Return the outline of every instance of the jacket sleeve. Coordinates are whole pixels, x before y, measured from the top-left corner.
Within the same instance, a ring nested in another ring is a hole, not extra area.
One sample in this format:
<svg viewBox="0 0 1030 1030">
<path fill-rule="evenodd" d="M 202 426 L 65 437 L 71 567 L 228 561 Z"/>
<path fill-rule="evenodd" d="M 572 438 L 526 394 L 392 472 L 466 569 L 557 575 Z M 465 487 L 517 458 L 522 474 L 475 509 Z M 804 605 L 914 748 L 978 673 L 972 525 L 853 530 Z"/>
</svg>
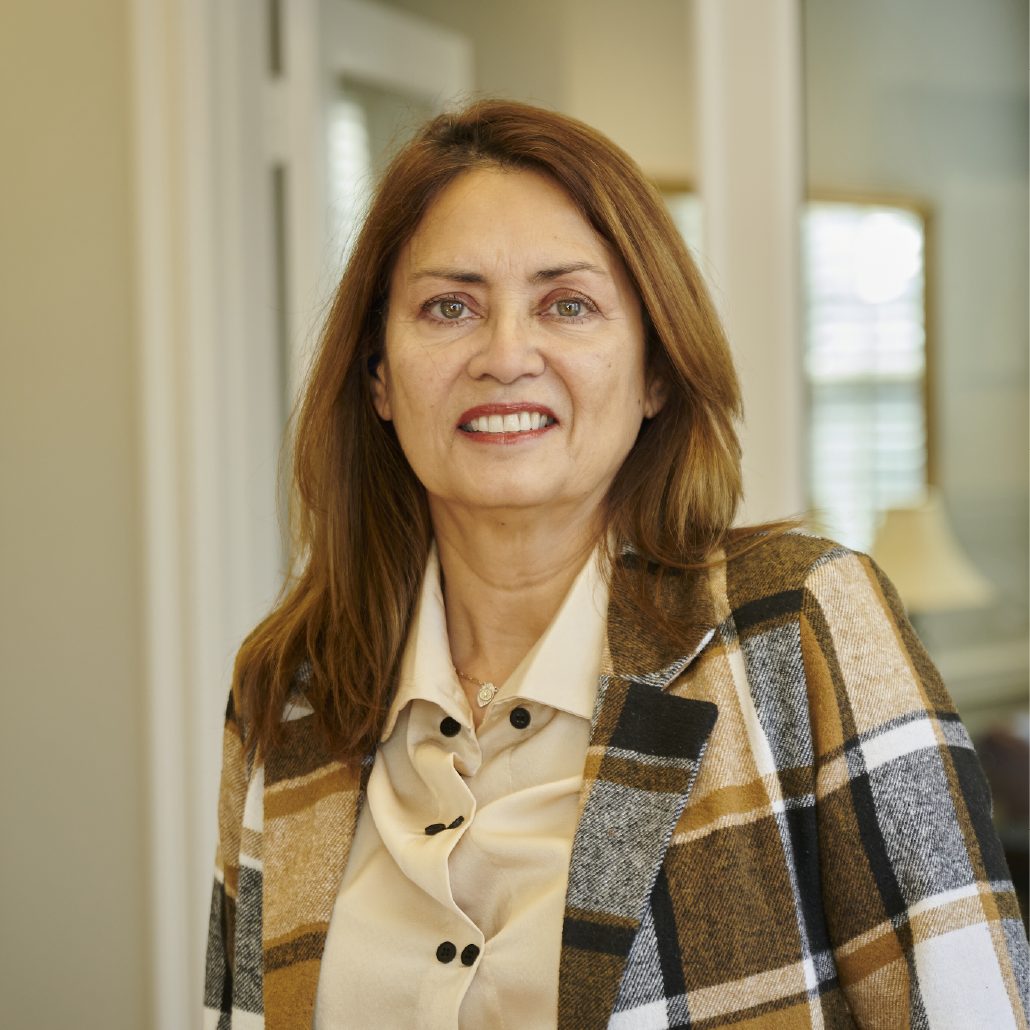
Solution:
<svg viewBox="0 0 1030 1030">
<path fill-rule="evenodd" d="M 839 549 L 822 558 L 807 575 L 802 603 L 802 646 L 816 757 L 816 787 L 821 886 L 830 940 L 840 981 L 857 1024 L 862 1028 L 955 1027 L 1027 1027 L 1028 950 L 1010 875 L 992 822 L 990 792 L 968 735 L 937 672 L 915 634 L 892 585 L 869 558 Z"/>
<path fill-rule="evenodd" d="M 244 810 L 248 786 L 247 761 L 233 696 L 230 694 L 226 712 L 223 740 L 223 761 L 218 808 L 218 838 L 215 859 L 215 871 L 209 921 L 204 992 L 204 1030 L 223 1030 L 231 1026 L 233 1008 L 237 903 L 239 888 L 240 854 Z"/>
</svg>

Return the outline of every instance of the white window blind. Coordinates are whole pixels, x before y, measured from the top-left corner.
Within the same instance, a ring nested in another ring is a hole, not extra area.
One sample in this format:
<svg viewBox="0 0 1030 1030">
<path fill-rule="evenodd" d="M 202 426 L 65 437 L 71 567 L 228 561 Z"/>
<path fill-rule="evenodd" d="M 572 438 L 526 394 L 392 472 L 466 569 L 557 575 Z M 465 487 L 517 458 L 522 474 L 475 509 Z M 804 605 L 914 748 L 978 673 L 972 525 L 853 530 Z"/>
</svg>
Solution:
<svg viewBox="0 0 1030 1030">
<path fill-rule="evenodd" d="M 925 220 L 918 212 L 904 207 L 875 204 L 815 201 L 805 204 L 802 228 L 805 342 L 804 369 L 808 400 L 808 464 L 811 504 L 816 513 L 818 530 L 854 548 L 869 550 L 885 509 L 921 501 L 927 485 L 925 273 Z M 679 230 L 704 267 L 701 199 L 693 192 L 669 190 L 662 193 Z"/>
<path fill-rule="evenodd" d="M 919 214 L 904 208 L 833 202 L 811 202 L 805 209 L 803 228 L 805 299 L 805 370 L 809 402 L 809 462 L 811 499 L 824 532 L 851 547 L 870 549 L 884 509 L 920 501 L 925 490 L 927 471 L 925 392 L 925 225 Z"/>
</svg>

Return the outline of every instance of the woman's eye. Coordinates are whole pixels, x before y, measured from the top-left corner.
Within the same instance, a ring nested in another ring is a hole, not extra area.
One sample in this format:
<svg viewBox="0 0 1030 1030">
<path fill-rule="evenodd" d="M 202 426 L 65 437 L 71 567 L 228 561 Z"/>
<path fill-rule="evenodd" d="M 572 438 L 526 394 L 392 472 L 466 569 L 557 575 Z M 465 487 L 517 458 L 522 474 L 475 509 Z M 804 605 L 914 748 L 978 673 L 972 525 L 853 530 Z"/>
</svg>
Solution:
<svg viewBox="0 0 1030 1030">
<path fill-rule="evenodd" d="M 578 317 L 582 312 L 583 306 L 580 301 L 573 299 L 564 299 L 557 301 L 557 310 L 560 315 L 568 317 Z"/>
<path fill-rule="evenodd" d="M 437 302 L 434 307 L 438 309 L 440 316 L 445 319 L 454 320 L 461 318 L 466 310 L 466 305 L 457 300 L 451 299 Z"/>
</svg>

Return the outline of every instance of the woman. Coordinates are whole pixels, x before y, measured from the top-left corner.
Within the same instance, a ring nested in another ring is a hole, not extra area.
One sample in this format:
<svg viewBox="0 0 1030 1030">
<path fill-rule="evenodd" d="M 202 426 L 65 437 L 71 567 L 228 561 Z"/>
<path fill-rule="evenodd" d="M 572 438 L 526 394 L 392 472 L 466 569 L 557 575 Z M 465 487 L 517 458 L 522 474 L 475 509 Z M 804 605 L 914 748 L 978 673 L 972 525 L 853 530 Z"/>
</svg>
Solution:
<svg viewBox="0 0 1030 1030">
<path fill-rule="evenodd" d="M 490 102 L 437 118 L 397 156 L 379 187 L 330 316 L 296 430 L 297 576 L 278 607 L 241 648 L 228 710 L 206 998 L 210 1026 L 338 1029 L 360 1027 L 1025 1027 L 1027 946 L 970 740 L 888 583 L 866 557 L 780 527 L 731 532 L 740 493 L 737 386 L 726 343 L 699 276 L 656 192 L 622 151 L 577 121 L 521 105 Z"/>
</svg>

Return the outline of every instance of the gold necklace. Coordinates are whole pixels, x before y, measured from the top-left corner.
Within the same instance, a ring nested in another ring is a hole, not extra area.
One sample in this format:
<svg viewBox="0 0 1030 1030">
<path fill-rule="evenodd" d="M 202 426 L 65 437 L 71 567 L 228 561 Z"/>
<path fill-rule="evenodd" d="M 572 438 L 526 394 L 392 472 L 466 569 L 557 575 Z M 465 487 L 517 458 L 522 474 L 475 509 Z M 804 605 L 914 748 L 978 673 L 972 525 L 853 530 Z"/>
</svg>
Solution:
<svg viewBox="0 0 1030 1030">
<path fill-rule="evenodd" d="M 463 672 L 456 667 L 452 665 L 452 667 L 458 676 L 466 679 L 479 685 L 480 689 L 477 694 L 477 702 L 480 708 L 484 707 L 491 702 L 498 689 L 491 683 L 480 680 Z"/>
</svg>

